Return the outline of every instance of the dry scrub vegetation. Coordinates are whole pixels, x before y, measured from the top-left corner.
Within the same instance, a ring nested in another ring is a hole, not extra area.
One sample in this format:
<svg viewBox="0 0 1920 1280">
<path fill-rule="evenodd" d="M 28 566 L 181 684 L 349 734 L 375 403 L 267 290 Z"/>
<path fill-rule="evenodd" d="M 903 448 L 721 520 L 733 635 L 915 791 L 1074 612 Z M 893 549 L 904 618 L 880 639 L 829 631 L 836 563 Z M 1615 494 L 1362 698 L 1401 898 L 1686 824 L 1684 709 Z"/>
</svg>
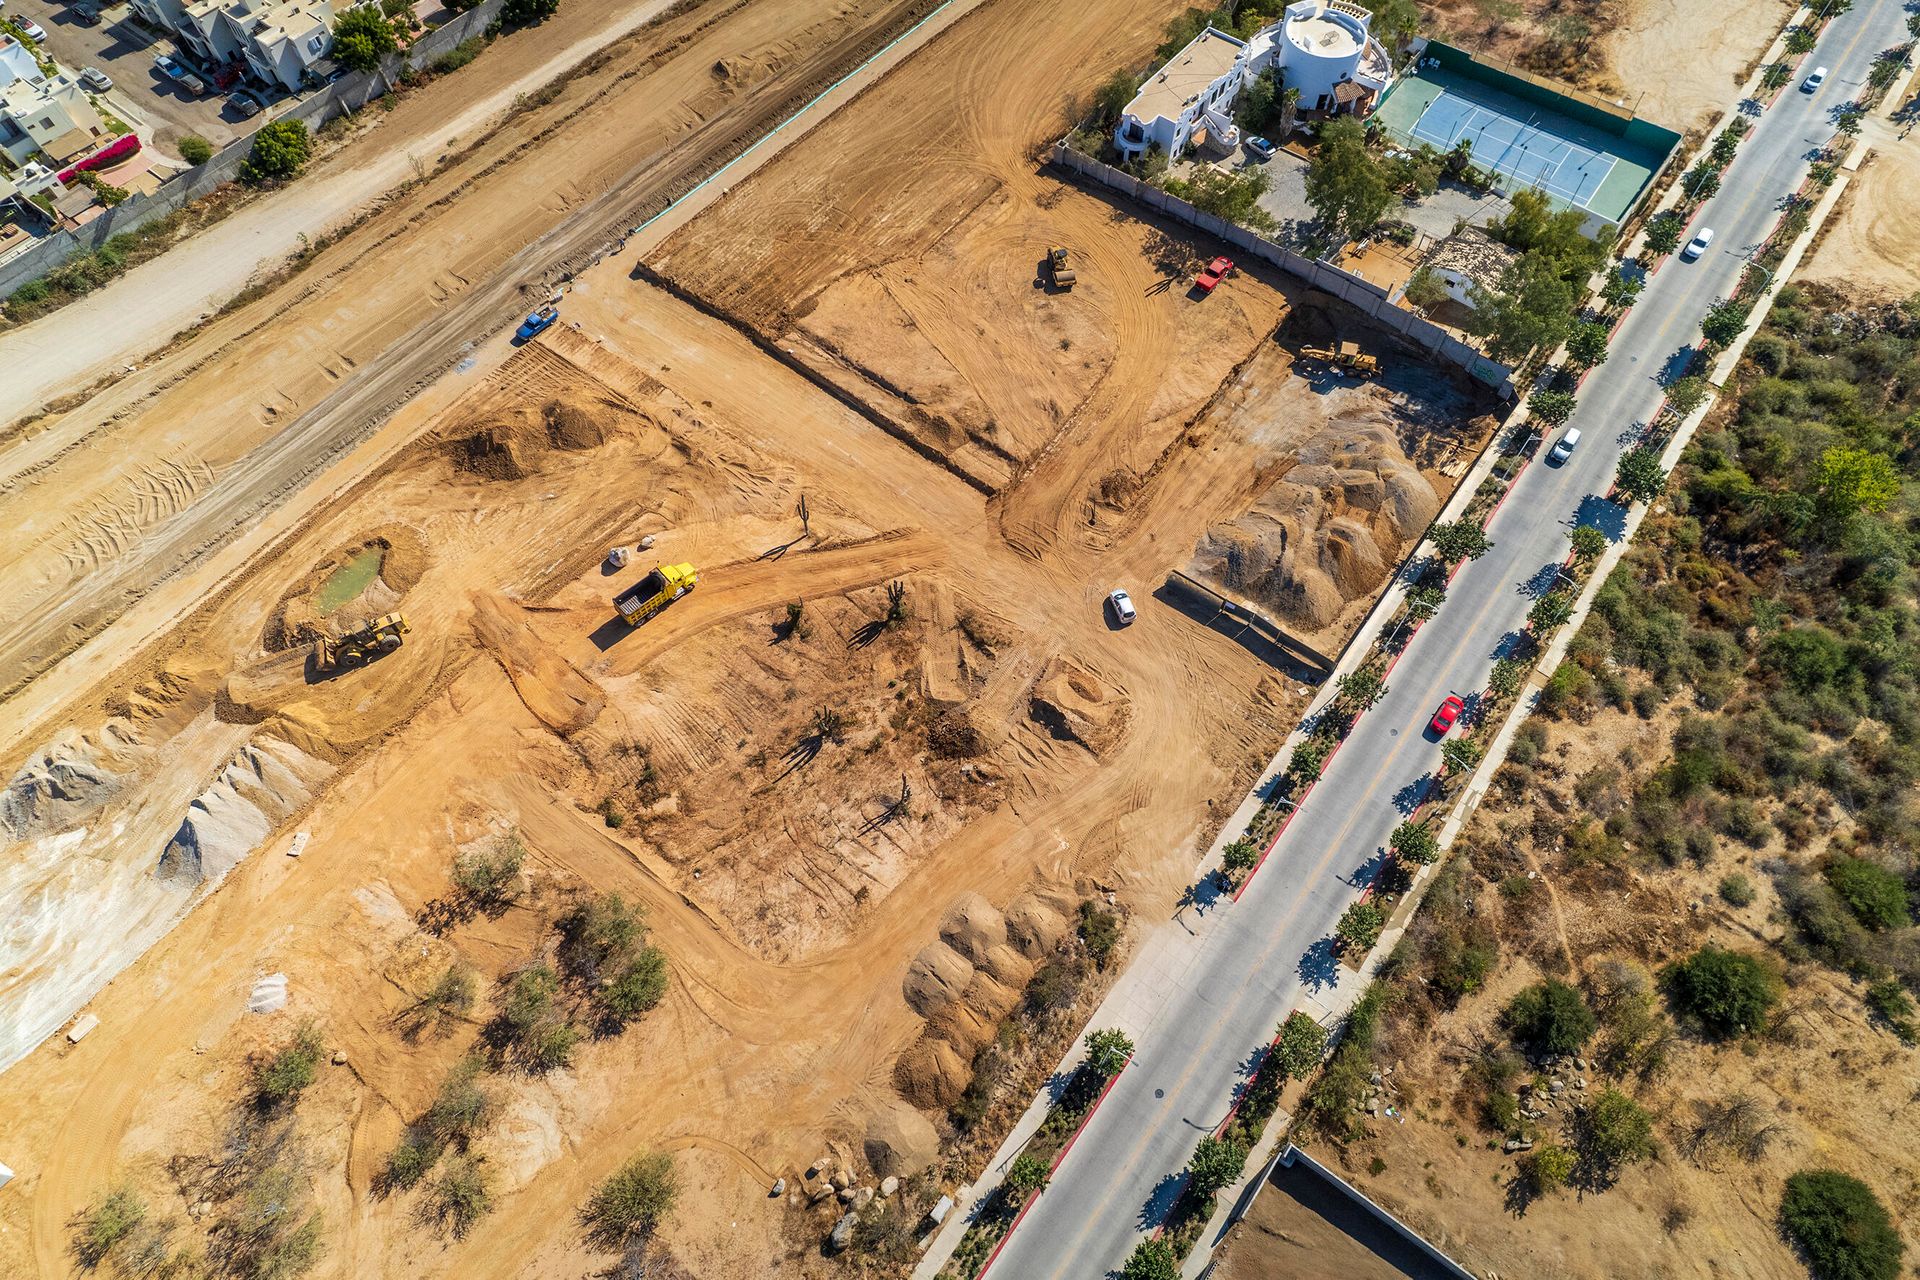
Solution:
<svg viewBox="0 0 1920 1280">
<path fill-rule="evenodd" d="M 1816 1277 L 1893 1277 L 1901 1272 L 1897 1222 L 1920 1213 L 1920 1169 L 1908 1138 L 1916 1121 L 1914 992 L 1919 991 L 1920 707 L 1920 556 L 1909 477 L 1920 454 L 1920 305 L 1851 307 L 1843 297 L 1788 287 L 1625 564 L 1613 575 L 1464 837 L 1302 1112 L 1365 1189 L 1406 1214 L 1473 1268 L 1572 1276 L 1787 1274 L 1794 1252 Z"/>
</svg>

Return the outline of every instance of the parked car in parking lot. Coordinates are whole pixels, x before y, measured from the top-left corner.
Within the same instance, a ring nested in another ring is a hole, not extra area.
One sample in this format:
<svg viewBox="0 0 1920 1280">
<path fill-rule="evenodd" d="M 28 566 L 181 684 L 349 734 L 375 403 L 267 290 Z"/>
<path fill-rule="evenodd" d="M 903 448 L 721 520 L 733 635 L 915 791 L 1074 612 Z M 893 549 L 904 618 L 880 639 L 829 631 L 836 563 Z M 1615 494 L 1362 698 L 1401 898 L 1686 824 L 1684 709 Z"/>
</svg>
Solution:
<svg viewBox="0 0 1920 1280">
<path fill-rule="evenodd" d="M 21 16 L 14 19 L 14 24 L 29 38 L 37 43 L 44 43 L 47 38 L 47 33 L 41 26 L 29 18 Z"/>
<path fill-rule="evenodd" d="M 89 0 L 83 0 L 83 2 L 75 5 L 71 12 L 75 21 L 86 26 L 97 26 L 101 21 L 101 13 L 100 8 Z"/>
<path fill-rule="evenodd" d="M 1266 138 L 1258 136 L 1251 136 L 1245 142 L 1246 150 L 1262 161 L 1270 159 L 1275 151 L 1274 144 Z"/>
<path fill-rule="evenodd" d="M 226 99 L 228 105 L 243 118 L 249 118 L 259 113 L 262 109 L 262 104 L 246 90 L 232 92 Z"/>
<path fill-rule="evenodd" d="M 206 93 L 206 85 L 200 78 L 167 54 L 156 54 L 154 60 L 155 66 L 165 77 L 178 83 L 191 92 L 197 95 Z"/>
<path fill-rule="evenodd" d="M 105 73 L 94 67 L 87 67 L 79 73 L 77 79 L 82 86 L 94 93 L 107 93 L 113 89 L 113 82 Z"/>
</svg>

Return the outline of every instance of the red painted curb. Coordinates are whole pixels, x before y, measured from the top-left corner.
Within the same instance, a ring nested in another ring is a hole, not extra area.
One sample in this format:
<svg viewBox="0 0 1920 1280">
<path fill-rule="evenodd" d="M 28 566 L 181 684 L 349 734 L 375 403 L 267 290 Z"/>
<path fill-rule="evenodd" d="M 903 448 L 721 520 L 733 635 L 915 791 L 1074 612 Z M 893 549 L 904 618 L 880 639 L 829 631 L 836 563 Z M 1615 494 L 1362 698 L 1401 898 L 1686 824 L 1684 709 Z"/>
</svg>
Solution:
<svg viewBox="0 0 1920 1280">
<path fill-rule="evenodd" d="M 1211 1136 L 1218 1138 L 1232 1122 L 1244 1100 L 1244 1091 L 1241 1097 L 1237 1098 L 1221 1122 L 1215 1129 Z M 1277 1032 L 1267 1047 L 1268 1054 L 1272 1052 L 1279 1042 L 1281 1035 Z M 1255 1070 L 1256 1078 L 1260 1068 L 1257 1064 Z M 1260 1065 L 1264 1064 L 1265 1058 L 1263 1054 Z"/>
<path fill-rule="evenodd" d="M 1049 1167 L 1049 1176 L 1058 1168 L 1131 1061 L 1131 1056 L 1121 1069 L 1112 1076 Z M 989 1270 L 1026 1215 L 1044 1192 L 1044 1186 L 1028 1198 L 1006 1232 L 975 1275 L 974 1280 L 983 1280 Z"/>
</svg>

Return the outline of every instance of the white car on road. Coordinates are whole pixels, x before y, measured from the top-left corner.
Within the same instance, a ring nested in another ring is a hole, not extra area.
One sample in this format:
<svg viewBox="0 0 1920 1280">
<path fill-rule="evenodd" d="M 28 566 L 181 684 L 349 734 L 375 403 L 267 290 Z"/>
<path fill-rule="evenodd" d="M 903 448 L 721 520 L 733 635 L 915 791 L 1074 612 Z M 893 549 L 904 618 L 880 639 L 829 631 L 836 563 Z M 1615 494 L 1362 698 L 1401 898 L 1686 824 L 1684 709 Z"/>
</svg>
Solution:
<svg viewBox="0 0 1920 1280">
<path fill-rule="evenodd" d="M 1703 254 L 1713 241 L 1715 233 L 1712 228 L 1704 228 L 1681 250 L 1681 257 L 1685 260 L 1696 260 Z"/>
<path fill-rule="evenodd" d="M 1120 626 L 1130 625 L 1137 616 L 1137 612 L 1128 592 L 1122 588 L 1109 593 L 1107 602 L 1112 611 L 1116 623 Z"/>
<path fill-rule="evenodd" d="M 1821 86 L 1828 75 L 1828 68 L 1820 65 L 1807 75 L 1803 81 L 1801 88 L 1802 92 L 1813 95 Z"/>
</svg>

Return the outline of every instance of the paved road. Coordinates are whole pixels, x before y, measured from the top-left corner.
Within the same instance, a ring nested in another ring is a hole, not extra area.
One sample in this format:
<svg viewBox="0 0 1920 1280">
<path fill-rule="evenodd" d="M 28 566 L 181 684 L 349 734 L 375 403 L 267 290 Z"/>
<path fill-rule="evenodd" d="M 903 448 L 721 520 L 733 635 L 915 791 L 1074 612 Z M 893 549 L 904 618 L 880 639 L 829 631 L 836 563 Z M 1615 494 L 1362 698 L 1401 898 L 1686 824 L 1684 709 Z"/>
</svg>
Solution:
<svg viewBox="0 0 1920 1280">
<path fill-rule="evenodd" d="M 1140 988 L 1150 1011 L 1134 1028 L 1138 1054 L 996 1262 L 992 1275 L 1013 1280 L 1082 1280 L 1117 1272 L 1141 1234 L 1156 1225 L 1179 1191 L 1176 1177 L 1200 1138 L 1221 1122 L 1252 1053 L 1270 1040 L 1280 1019 L 1334 975 L 1326 938 L 1381 856 L 1385 839 L 1438 764 L 1438 747 L 1424 732 L 1425 721 L 1447 692 L 1470 696 L 1482 689 L 1492 662 L 1521 629 L 1532 597 L 1565 555 L 1574 519 L 1617 530 L 1624 514 L 1604 501 L 1626 435 L 1653 413 L 1662 395 L 1654 377 L 1680 347 L 1698 339 L 1698 322 L 1714 300 L 1734 290 L 1743 260 L 1773 223 L 1776 203 L 1803 180 L 1810 150 L 1831 136 L 1830 110 L 1859 93 L 1874 54 L 1904 37 L 1904 10 L 1891 0 L 1868 1 L 1832 23 L 1809 63 L 1833 70 L 1823 90 L 1812 98 L 1790 89 L 1759 121 L 1699 222 L 1717 230 L 1713 249 L 1695 264 L 1669 260 L 1655 276 L 1615 340 L 1612 359 L 1591 376 L 1571 423 L 1585 439 L 1565 466 L 1531 465 L 1489 529 L 1495 548 L 1460 573 L 1436 618 L 1415 637 L 1391 677 L 1389 694 L 1360 723 L 1240 902 L 1213 909 L 1190 933 L 1152 941 L 1125 981 Z"/>
</svg>

